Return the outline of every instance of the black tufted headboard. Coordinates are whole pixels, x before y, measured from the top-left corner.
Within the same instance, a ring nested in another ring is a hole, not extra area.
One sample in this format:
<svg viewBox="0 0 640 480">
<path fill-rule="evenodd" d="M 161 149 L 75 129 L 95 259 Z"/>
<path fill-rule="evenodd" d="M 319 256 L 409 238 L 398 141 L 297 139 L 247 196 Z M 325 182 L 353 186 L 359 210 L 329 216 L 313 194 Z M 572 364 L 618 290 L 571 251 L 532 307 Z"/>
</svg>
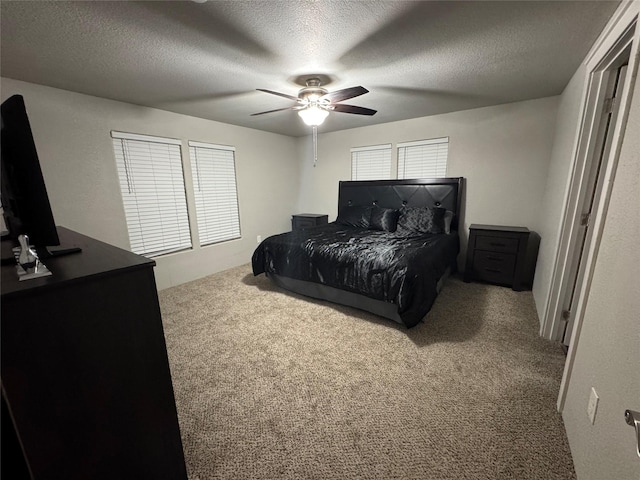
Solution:
<svg viewBox="0 0 640 480">
<path fill-rule="evenodd" d="M 381 207 L 398 209 L 404 206 L 432 206 L 443 207 L 456 213 L 452 222 L 452 229 L 457 229 L 460 214 L 463 185 L 463 176 L 453 178 L 425 179 L 364 181 L 339 181 L 338 213 L 344 206 L 353 205 L 377 205 Z"/>
</svg>

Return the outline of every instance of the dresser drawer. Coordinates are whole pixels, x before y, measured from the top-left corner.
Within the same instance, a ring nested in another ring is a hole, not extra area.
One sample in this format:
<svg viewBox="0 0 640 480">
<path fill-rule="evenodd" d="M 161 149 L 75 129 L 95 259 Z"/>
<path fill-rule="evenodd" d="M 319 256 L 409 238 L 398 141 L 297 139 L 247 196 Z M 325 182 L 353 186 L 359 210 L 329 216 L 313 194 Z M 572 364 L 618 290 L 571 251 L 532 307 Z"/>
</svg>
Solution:
<svg viewBox="0 0 640 480">
<path fill-rule="evenodd" d="M 478 279 L 496 283 L 508 284 L 512 283 L 516 262 L 516 254 L 481 251 L 476 251 L 473 262 L 474 275 Z"/>
<path fill-rule="evenodd" d="M 517 253 L 518 249 L 519 241 L 517 238 L 512 238 L 478 235 L 476 235 L 475 250 L 485 250 L 495 252 Z"/>
</svg>

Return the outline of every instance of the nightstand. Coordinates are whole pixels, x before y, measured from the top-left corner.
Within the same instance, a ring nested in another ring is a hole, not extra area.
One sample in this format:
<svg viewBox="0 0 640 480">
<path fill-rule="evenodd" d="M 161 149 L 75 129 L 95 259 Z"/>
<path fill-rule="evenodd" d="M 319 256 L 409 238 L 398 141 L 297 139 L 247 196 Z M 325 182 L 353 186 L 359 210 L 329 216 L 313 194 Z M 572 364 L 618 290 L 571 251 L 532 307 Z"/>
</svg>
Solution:
<svg viewBox="0 0 640 480">
<path fill-rule="evenodd" d="M 328 215 L 316 214 L 297 214 L 292 216 L 292 229 L 294 230 L 321 225 L 328 224 Z"/>
<path fill-rule="evenodd" d="M 471 224 L 470 230 L 464 279 L 465 282 L 477 280 L 499 285 L 508 286 L 517 291 L 528 290 L 532 286 L 539 241 L 539 237 L 533 232 L 524 227 L 502 226 Z"/>
</svg>

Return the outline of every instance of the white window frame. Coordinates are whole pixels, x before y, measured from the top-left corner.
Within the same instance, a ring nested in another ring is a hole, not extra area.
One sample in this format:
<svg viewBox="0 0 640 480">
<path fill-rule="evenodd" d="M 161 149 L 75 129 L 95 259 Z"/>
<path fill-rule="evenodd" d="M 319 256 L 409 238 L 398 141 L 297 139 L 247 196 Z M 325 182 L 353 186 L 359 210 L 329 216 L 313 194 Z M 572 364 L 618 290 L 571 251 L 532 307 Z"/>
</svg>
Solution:
<svg viewBox="0 0 640 480">
<path fill-rule="evenodd" d="M 235 147 L 192 141 L 188 141 L 189 146 L 196 212 L 200 246 L 204 246 L 241 238 L 239 207 L 237 188 L 237 178 L 235 164 Z"/>
<path fill-rule="evenodd" d="M 111 133 L 130 242 L 131 251 L 137 254 L 152 257 L 189 249 L 192 247 L 185 188 L 183 166 L 180 140 L 175 139 L 113 131 Z"/>
<path fill-rule="evenodd" d="M 397 144 L 398 164 L 398 179 L 429 178 L 446 178 L 447 172 L 449 137 L 442 137 L 431 139 L 399 143 Z"/>
<path fill-rule="evenodd" d="M 382 180 L 391 179 L 392 144 L 377 145 L 351 148 L 351 180 Z"/>
</svg>

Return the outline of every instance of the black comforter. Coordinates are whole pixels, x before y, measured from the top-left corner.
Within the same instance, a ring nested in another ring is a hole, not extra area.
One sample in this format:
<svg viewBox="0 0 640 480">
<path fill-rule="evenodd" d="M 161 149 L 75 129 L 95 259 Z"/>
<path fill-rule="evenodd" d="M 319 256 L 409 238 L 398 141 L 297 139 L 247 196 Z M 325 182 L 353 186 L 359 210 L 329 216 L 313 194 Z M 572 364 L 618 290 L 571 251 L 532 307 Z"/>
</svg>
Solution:
<svg viewBox="0 0 640 480">
<path fill-rule="evenodd" d="M 456 231 L 448 235 L 421 234 L 410 236 L 403 236 L 395 233 L 351 227 L 331 222 L 327 225 L 275 235 L 264 240 L 253 253 L 252 264 L 254 275 L 265 273 L 318 283 L 397 305 L 399 315 L 404 324 L 410 327 L 421 321 L 431 307 L 437 295 L 436 284 L 449 266 L 454 265 L 459 249 L 459 240 Z"/>
</svg>

